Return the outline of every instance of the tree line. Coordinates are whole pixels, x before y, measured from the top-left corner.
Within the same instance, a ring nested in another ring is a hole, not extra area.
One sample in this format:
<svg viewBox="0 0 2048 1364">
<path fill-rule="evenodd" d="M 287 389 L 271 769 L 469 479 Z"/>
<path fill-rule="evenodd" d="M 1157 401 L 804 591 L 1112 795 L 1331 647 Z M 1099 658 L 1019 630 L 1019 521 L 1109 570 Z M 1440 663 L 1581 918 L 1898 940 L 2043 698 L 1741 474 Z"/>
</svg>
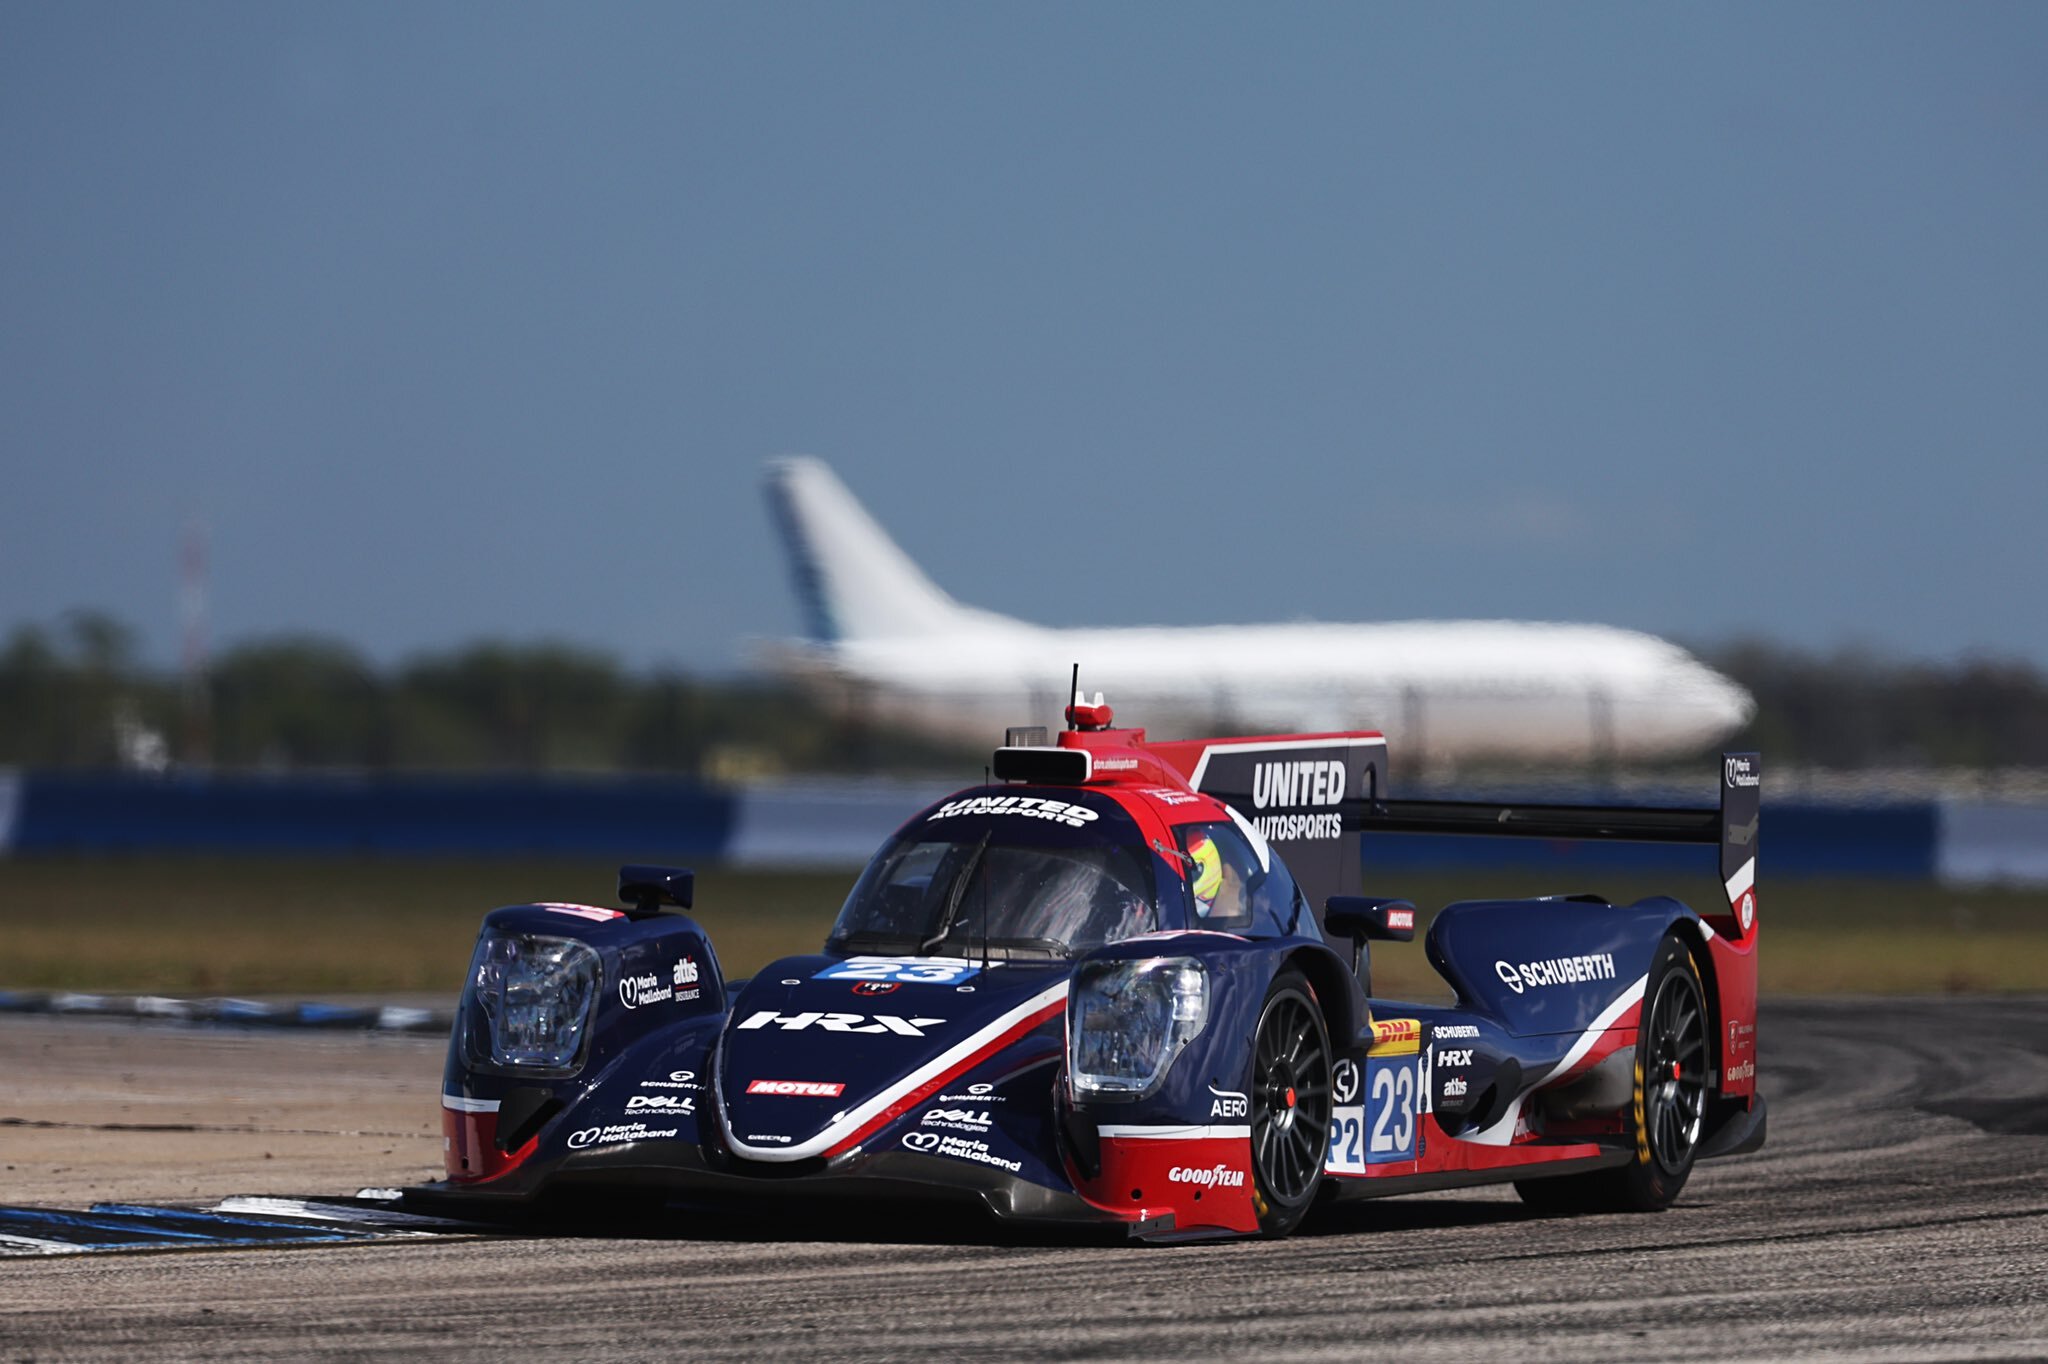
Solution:
<svg viewBox="0 0 2048 1364">
<path fill-rule="evenodd" d="M 380 669 L 344 642 L 312 636 L 261 639 L 237 645 L 211 660 L 200 683 L 138 665 L 131 631 L 103 615 L 81 611 L 52 626 L 18 626 L 0 650 L 0 764 L 39 768 L 162 767 L 177 763 L 264 769 L 350 768 L 376 770 L 634 771 L 724 777 L 958 767 L 963 758 L 987 759 L 919 734 L 896 731 L 821 706 L 792 687 L 772 683 L 699 679 L 673 670 L 634 674 L 604 654 L 561 644 L 480 642 Z"/>
<path fill-rule="evenodd" d="M 18 625 L 0 648 L 0 765 L 40 768 L 157 767 L 188 761 L 231 768 L 669 772 L 709 777 L 920 769 L 953 771 L 986 760 L 986 745 L 968 747 L 885 727 L 778 682 L 703 679 L 672 670 L 632 672 L 603 653 L 555 643 L 479 642 L 380 668 L 345 643 L 309 635 L 253 640 L 225 650 L 197 680 L 140 665 L 132 631 L 103 613 L 75 612 L 52 624 Z M 1947 662 L 1898 661 L 1856 650 L 1814 655 L 1762 641 L 1703 651 L 1706 660 L 1752 690 L 1757 717 L 1728 747 L 1758 747 L 1779 764 L 1845 769 L 1927 766 L 1996 769 L 2048 767 L 2048 675 L 2024 661 L 1979 657 Z"/>
</svg>

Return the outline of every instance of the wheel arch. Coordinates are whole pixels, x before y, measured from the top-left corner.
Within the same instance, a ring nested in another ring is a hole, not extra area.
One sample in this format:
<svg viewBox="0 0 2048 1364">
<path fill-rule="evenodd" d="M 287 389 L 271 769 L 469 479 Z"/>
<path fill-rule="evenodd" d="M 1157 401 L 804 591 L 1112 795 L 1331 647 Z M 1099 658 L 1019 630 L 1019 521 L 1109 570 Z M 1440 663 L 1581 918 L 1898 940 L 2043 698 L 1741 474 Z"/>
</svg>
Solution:
<svg viewBox="0 0 2048 1364">
<path fill-rule="evenodd" d="M 1699 976 L 1709 1016 L 1708 1041 L 1709 1064 L 1717 1073 L 1721 1062 L 1721 1039 L 1724 1022 L 1720 985 L 1712 954 L 1708 947 L 1708 931 L 1697 917 L 1679 916 L 1673 920 L 1667 931 L 1684 944 Z"/>
<path fill-rule="evenodd" d="M 1323 1017 L 1333 1050 L 1338 1053 L 1354 1043 L 1366 1020 L 1369 1006 L 1355 975 L 1347 964 L 1331 949 L 1306 946 L 1291 953 L 1280 962 L 1277 973 L 1291 968 L 1300 972 L 1310 985 L 1312 995 Z"/>
</svg>

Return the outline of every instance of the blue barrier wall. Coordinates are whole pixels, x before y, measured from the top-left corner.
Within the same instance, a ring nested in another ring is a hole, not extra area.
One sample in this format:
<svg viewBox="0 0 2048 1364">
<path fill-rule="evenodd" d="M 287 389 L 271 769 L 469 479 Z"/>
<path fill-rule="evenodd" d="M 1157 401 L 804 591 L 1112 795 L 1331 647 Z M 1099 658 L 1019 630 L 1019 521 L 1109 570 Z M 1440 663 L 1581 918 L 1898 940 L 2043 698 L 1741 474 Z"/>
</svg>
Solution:
<svg viewBox="0 0 2048 1364">
<path fill-rule="evenodd" d="M 15 794 L 11 847 L 21 853 L 92 852 L 564 855 L 628 859 L 719 858 L 733 827 L 735 803 L 732 794 L 673 779 L 576 779 L 328 776 L 170 776 L 23 774 Z"/>
<path fill-rule="evenodd" d="M 0 773 L 0 853 L 132 853 L 460 855 L 558 855 L 623 860 L 723 861 L 741 865 L 857 866 L 909 815 L 946 792 L 939 784 L 893 781 L 818 781 L 729 789 L 670 778 L 477 777 L 329 775 L 257 776 Z M 1767 801 L 1761 833 L 1761 859 L 1766 876 L 1854 876 L 1953 880 L 2048 880 L 2048 809 L 1947 805 L 1934 801 L 1857 805 Z M 1363 849 L 1369 881 L 1421 870 L 1507 869 L 1557 873 L 1561 883 L 1602 870 L 1712 872 L 1712 860 L 1703 849 L 1658 845 L 1414 835 L 1372 835 Z"/>
</svg>

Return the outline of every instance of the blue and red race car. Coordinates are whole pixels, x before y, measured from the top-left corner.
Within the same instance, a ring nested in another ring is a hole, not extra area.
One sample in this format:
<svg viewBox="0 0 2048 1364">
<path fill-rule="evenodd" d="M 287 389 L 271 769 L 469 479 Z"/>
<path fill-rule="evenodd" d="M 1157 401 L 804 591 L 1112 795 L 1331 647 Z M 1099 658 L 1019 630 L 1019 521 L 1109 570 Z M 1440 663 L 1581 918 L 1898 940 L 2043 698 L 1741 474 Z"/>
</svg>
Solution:
<svg viewBox="0 0 2048 1364">
<path fill-rule="evenodd" d="M 549 1190 L 621 1189 L 705 1204 L 844 1199 L 978 1202 L 1001 1219 L 1121 1227 L 1142 1240 L 1289 1233 L 1317 1202 L 1506 1181 L 1544 1209 L 1660 1209 L 1672 1203 L 1697 1160 L 1757 1149 L 1766 1111 L 1755 1080 L 1755 857 L 1760 765 L 1754 754 L 1725 756 L 1718 810 L 1398 801 L 1382 796 L 1386 741 L 1368 732 L 1152 743 L 1097 702 L 1073 707 L 1066 732 L 1016 731 L 993 758 L 993 780 L 919 811 L 880 849 L 852 889 L 820 953 L 777 960 L 748 981 L 727 982 L 691 908 L 690 871 L 629 866 L 621 871 L 622 909 L 556 903 L 503 908 L 485 918 L 457 1016 L 444 1082 L 447 1179 L 419 1192 L 442 1203 L 520 1205 Z M 1655 840 L 1719 846 L 1726 899 L 1701 912 L 1664 896 L 1619 906 L 1588 896 L 1455 903 L 1435 915 L 1426 950 L 1457 1002 L 1422 1006 L 1372 997 L 1369 944 L 1413 938 L 1415 906 L 1361 895 L 1361 839 L 1373 830 Z"/>
</svg>

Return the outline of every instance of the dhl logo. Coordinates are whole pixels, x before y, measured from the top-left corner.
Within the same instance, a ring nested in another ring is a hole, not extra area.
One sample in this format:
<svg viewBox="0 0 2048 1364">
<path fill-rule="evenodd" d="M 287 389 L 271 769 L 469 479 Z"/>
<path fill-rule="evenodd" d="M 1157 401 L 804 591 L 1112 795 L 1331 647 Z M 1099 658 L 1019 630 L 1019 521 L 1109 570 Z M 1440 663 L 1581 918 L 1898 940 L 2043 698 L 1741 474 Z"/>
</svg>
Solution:
<svg viewBox="0 0 2048 1364">
<path fill-rule="evenodd" d="M 1377 1056 L 1415 1054 L 1420 1050 L 1421 1026 L 1418 1019 L 1391 1019 L 1372 1021 L 1372 1043 L 1369 1054 Z"/>
</svg>

